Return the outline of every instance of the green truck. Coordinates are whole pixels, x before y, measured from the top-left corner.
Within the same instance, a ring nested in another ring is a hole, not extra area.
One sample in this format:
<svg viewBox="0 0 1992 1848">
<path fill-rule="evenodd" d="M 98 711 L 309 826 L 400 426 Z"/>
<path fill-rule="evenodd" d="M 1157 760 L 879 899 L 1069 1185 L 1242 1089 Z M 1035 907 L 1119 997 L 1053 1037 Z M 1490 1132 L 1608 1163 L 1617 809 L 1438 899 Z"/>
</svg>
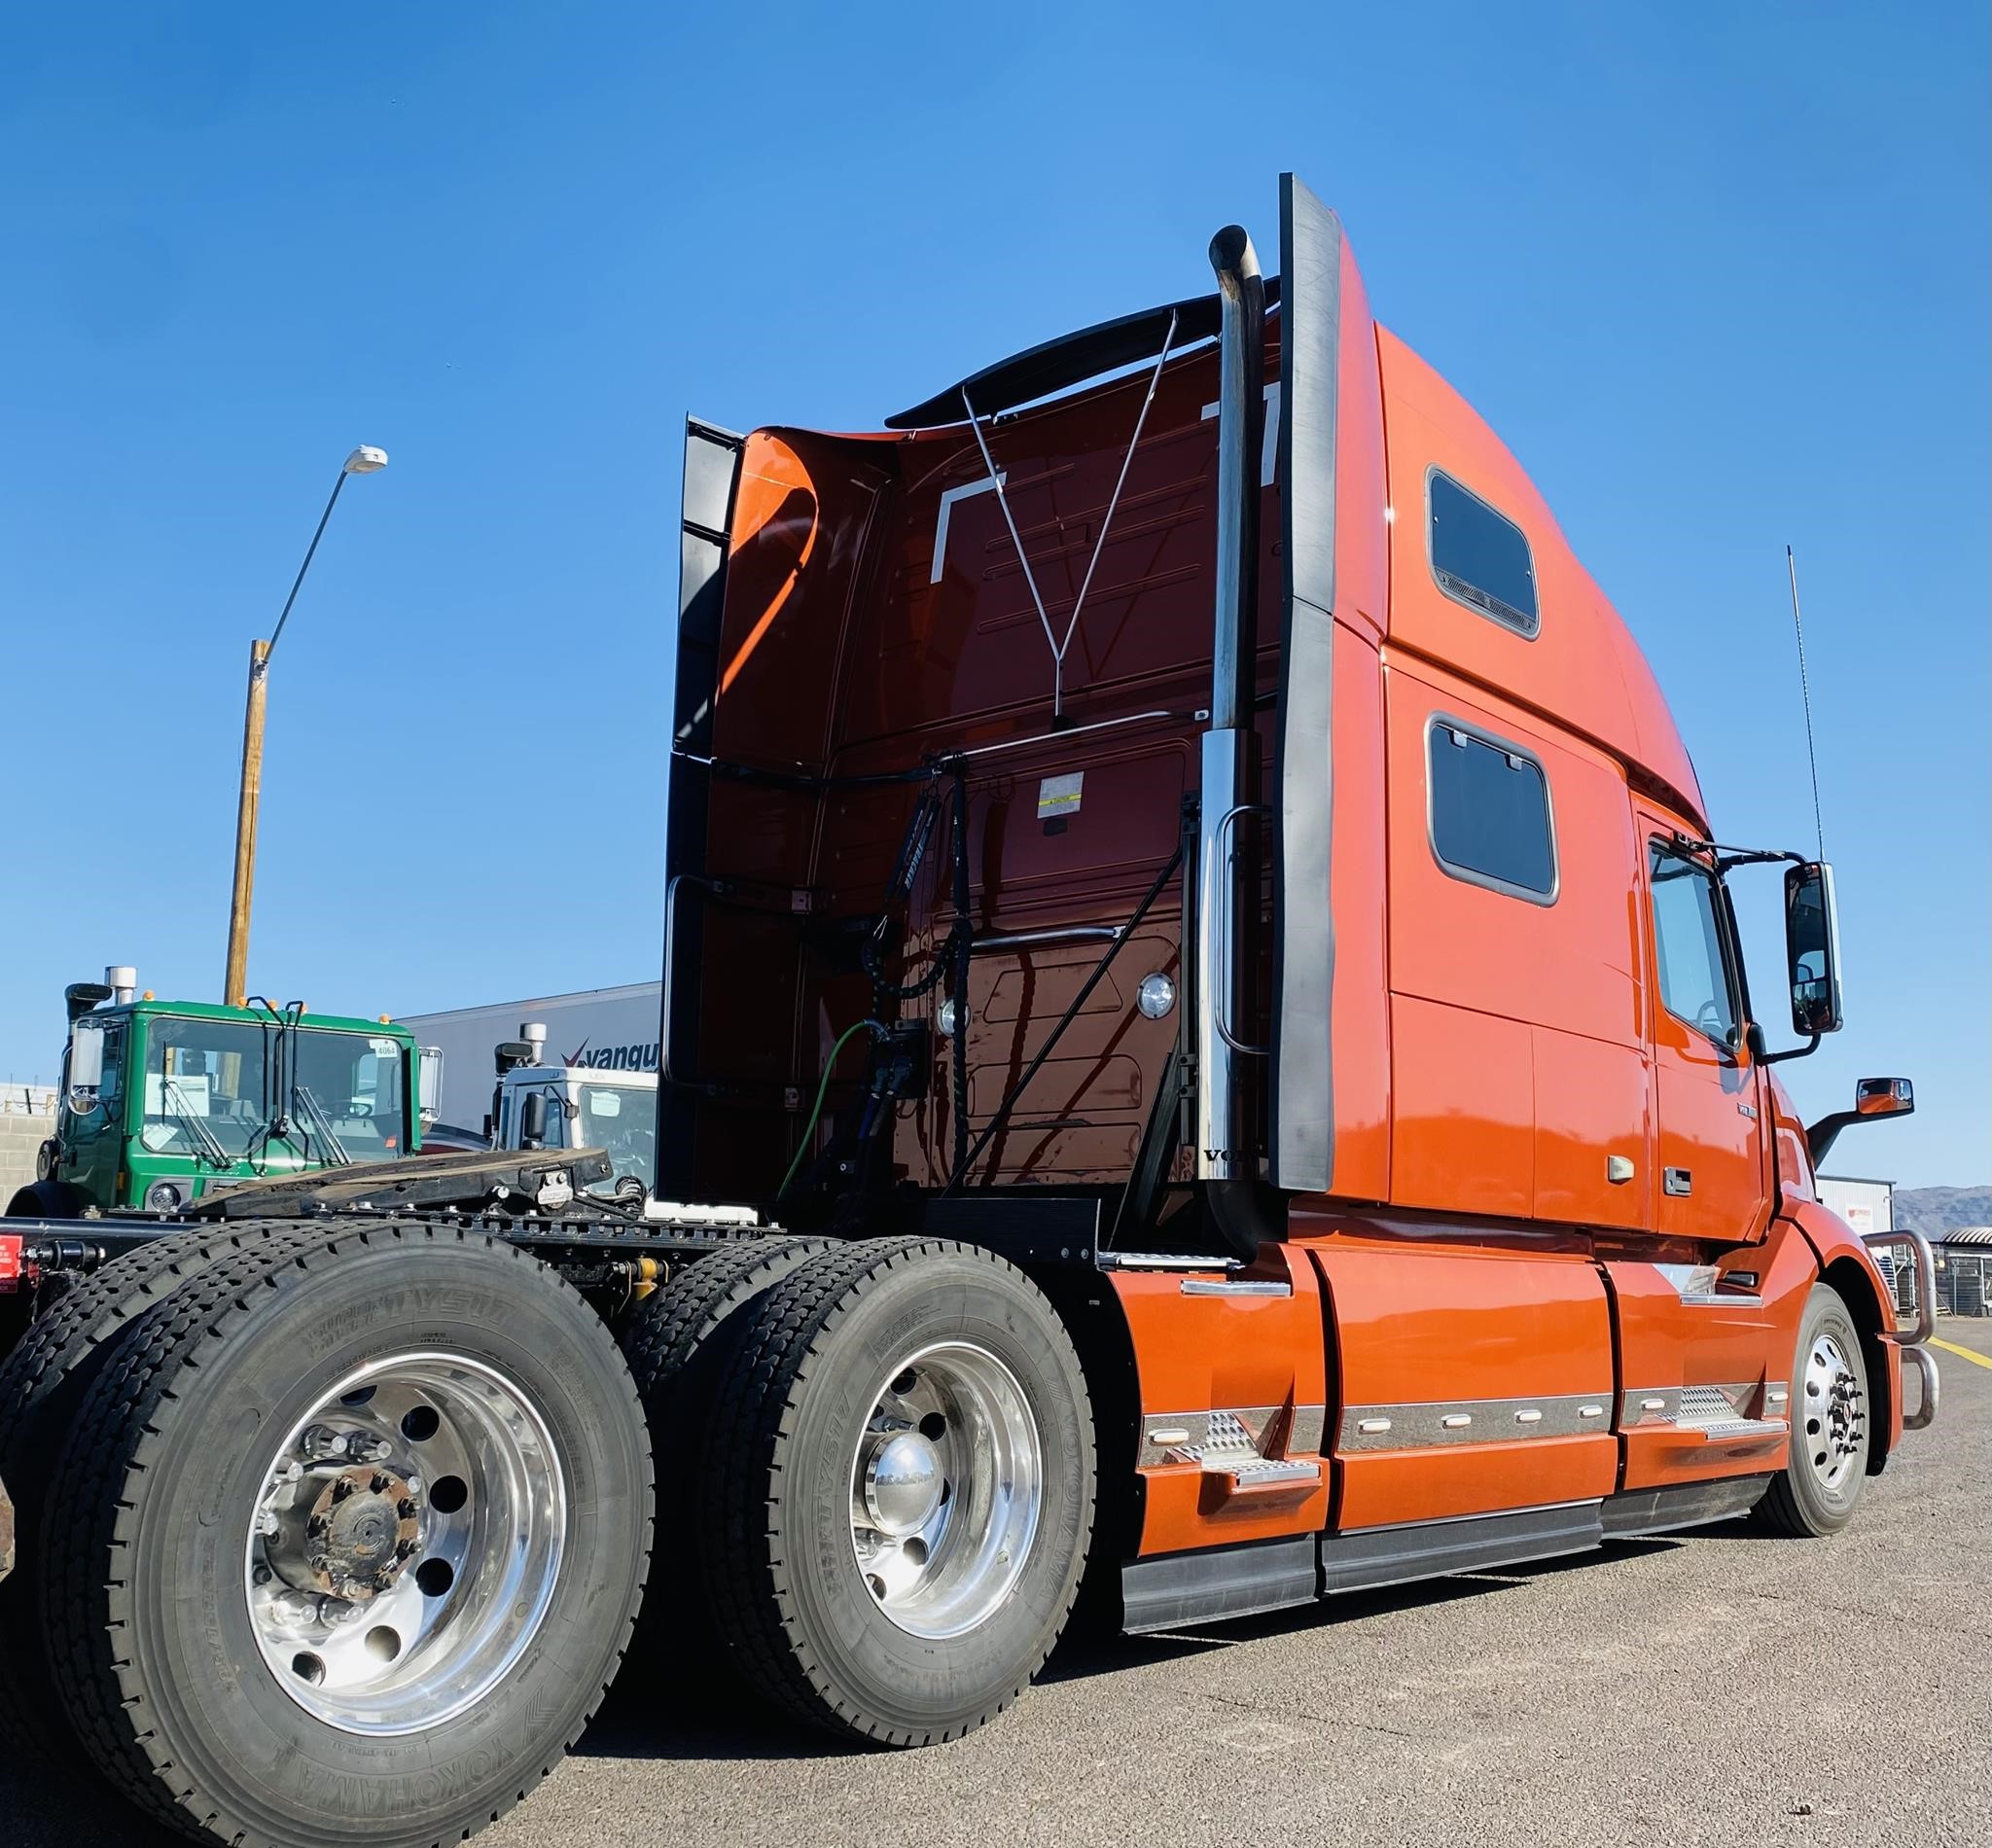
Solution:
<svg viewBox="0 0 1992 1848">
<path fill-rule="evenodd" d="M 410 1032 L 386 1021 L 306 1013 L 302 1004 L 234 1006 L 159 1001 L 136 993 L 135 971 L 114 966 L 103 982 L 72 983 L 65 991 L 70 1030 L 59 1085 L 55 1132 L 39 1151 L 36 1181 L 15 1192 L 7 1215 L 70 1219 L 122 1207 L 171 1214 L 229 1187 L 335 1167 L 398 1159 L 420 1149 L 421 1054 Z"/>
</svg>

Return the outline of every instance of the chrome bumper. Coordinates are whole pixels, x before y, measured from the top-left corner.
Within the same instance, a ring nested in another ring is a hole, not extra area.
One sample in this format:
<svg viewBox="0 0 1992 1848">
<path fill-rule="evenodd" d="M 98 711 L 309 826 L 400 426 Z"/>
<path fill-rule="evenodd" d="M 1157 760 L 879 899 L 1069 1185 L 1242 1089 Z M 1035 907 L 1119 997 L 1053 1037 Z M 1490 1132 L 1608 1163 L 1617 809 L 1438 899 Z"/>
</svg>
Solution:
<svg viewBox="0 0 1992 1848">
<path fill-rule="evenodd" d="M 1921 1401 L 1914 1414 L 1903 1413 L 1903 1431 L 1916 1431 L 1928 1428 L 1937 1416 L 1940 1399 L 1940 1380 L 1935 1358 L 1926 1344 L 1935 1333 L 1936 1272 L 1934 1249 L 1929 1239 L 1918 1231 L 1897 1230 L 1862 1235 L 1871 1252 L 1893 1247 L 1908 1247 L 1913 1257 L 1915 1288 L 1915 1317 L 1912 1327 L 1904 1330 L 1899 1322 L 1894 1334 L 1906 1366 L 1913 1367 L 1922 1381 Z"/>
</svg>

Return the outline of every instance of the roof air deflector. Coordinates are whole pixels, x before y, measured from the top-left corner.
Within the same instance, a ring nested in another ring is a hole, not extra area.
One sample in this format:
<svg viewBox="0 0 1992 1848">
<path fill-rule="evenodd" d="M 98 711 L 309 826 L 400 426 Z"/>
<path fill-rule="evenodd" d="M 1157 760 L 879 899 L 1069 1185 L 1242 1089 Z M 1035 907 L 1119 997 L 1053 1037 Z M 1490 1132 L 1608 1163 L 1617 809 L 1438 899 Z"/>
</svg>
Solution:
<svg viewBox="0 0 1992 1848">
<path fill-rule="evenodd" d="M 911 430 L 965 422 L 963 394 L 966 389 L 979 416 L 990 416 L 1060 392 L 1116 369 L 1151 359 L 1160 352 L 1174 321 L 1174 347 L 1180 349 L 1218 336 L 1221 314 L 1219 296 L 1215 292 L 1109 320 L 1043 343 L 985 368 L 913 407 L 885 419 L 887 429 Z M 1279 301 L 1279 277 L 1268 277 L 1263 285 L 1268 307 Z"/>
</svg>

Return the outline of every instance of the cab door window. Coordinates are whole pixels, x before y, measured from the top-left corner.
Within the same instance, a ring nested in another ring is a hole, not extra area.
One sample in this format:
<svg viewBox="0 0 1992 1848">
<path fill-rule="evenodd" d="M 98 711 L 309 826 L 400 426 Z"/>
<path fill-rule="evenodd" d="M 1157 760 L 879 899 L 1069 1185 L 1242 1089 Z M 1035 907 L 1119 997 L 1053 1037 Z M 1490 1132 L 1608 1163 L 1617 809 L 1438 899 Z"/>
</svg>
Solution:
<svg viewBox="0 0 1992 1848">
<path fill-rule="evenodd" d="M 1669 1013 L 1724 1047 L 1732 1048 L 1738 1044 L 1736 994 L 1713 874 L 1707 866 L 1656 841 L 1651 846 L 1650 872 L 1658 979 L 1662 1003 Z"/>
</svg>

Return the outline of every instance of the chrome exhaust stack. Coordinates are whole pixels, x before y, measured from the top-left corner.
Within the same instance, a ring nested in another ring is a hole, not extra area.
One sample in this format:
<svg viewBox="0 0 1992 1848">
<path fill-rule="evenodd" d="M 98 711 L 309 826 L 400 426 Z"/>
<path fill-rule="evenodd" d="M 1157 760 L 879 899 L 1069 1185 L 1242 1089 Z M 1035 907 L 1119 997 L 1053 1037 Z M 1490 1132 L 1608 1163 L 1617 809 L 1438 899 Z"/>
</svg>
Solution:
<svg viewBox="0 0 1992 1848">
<path fill-rule="evenodd" d="M 1194 968 L 1195 1168 L 1222 1225 L 1230 1221 L 1218 1196 L 1248 1193 L 1260 1177 L 1248 1060 L 1264 1053 L 1237 1034 L 1254 995 L 1250 977 L 1259 894 L 1256 859 L 1239 851 L 1239 829 L 1255 808 L 1256 745 L 1253 726 L 1261 501 L 1260 463 L 1264 409 L 1264 290 L 1252 241 L 1242 228 L 1230 225 L 1214 236 L 1209 251 L 1222 301 L 1217 566 L 1211 719 L 1202 739 Z"/>
</svg>

